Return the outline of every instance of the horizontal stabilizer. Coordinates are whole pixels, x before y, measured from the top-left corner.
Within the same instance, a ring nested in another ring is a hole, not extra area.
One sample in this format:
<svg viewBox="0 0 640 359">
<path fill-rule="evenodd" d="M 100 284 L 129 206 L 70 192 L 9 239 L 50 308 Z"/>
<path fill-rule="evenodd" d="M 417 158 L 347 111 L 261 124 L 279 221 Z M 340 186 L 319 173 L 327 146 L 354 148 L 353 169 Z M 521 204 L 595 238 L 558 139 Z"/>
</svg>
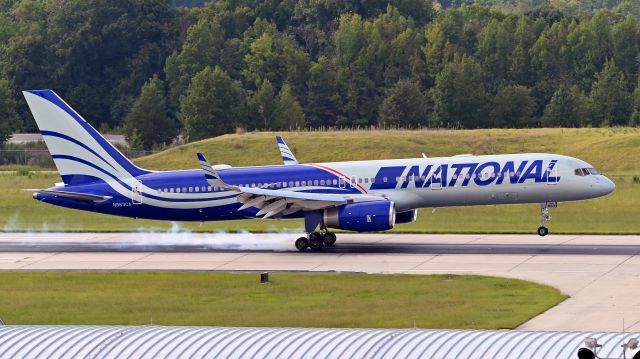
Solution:
<svg viewBox="0 0 640 359">
<path fill-rule="evenodd" d="M 85 202 L 101 203 L 111 199 L 111 196 L 105 196 L 90 194 L 74 192 L 63 191 L 51 190 L 38 190 L 30 189 L 24 191 L 34 192 L 34 197 L 38 194 L 46 194 Z"/>
</svg>

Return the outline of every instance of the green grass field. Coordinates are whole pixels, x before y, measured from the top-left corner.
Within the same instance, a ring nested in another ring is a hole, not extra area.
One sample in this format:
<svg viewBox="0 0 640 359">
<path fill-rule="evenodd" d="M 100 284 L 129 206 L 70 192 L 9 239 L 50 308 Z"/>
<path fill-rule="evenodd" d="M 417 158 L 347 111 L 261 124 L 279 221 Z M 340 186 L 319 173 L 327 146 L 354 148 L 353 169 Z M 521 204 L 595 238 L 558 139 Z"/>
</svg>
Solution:
<svg viewBox="0 0 640 359">
<path fill-rule="evenodd" d="M 142 325 L 151 323 L 161 325 L 261 326 L 304 327 L 350 327 L 403 328 L 412 327 L 431 328 L 490 329 L 513 328 L 566 299 L 557 289 L 521 280 L 492 277 L 443 275 L 422 276 L 406 275 L 367 275 L 366 279 L 360 274 L 271 274 L 271 284 L 260 285 L 256 274 L 197 272 L 1 272 L 0 277 L 0 316 L 9 324 L 104 324 Z"/>
<path fill-rule="evenodd" d="M 617 188 L 613 194 L 596 200 L 560 204 L 559 208 L 552 210 L 553 221 L 549 223 L 552 233 L 640 233 L 640 156 L 636 155 L 640 147 L 640 129 L 626 128 L 600 129 L 475 130 L 463 131 L 394 131 L 306 132 L 284 133 L 285 138 L 301 162 L 312 162 L 387 158 L 418 157 L 422 151 L 431 156 L 443 156 L 466 153 L 554 152 L 578 157 L 593 164 L 616 182 Z M 135 220 L 64 209 L 36 202 L 21 188 L 46 188 L 61 180 L 56 174 L 38 173 L 30 177 L 13 174 L 0 174 L 0 230 L 19 231 L 65 230 L 72 231 L 109 231 L 168 230 L 173 224 L 161 221 Z M 512 205 L 453 208 L 441 208 L 434 213 L 429 209 L 421 210 L 417 222 L 398 226 L 392 231 L 398 232 L 461 233 L 481 232 L 504 233 L 534 233 L 538 226 L 539 210 L 538 205 Z M 197 164 L 195 152 L 204 152 L 212 162 L 230 164 L 235 166 L 282 163 L 273 133 L 249 133 L 241 135 L 227 135 L 178 147 L 136 161 L 140 166 L 157 170 L 195 168 Z M 195 231 L 302 231 L 302 221 L 274 221 L 244 220 L 236 221 L 180 224 L 182 229 Z"/>
</svg>

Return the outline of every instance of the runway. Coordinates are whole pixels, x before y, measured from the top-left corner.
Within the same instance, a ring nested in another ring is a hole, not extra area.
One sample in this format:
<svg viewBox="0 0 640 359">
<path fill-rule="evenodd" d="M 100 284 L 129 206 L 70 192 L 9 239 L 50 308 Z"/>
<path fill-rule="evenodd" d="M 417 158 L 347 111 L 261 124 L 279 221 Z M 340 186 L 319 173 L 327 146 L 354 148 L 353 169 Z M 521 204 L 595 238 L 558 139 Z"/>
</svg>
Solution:
<svg viewBox="0 0 640 359">
<path fill-rule="evenodd" d="M 124 271 L 149 270 L 266 271 L 352 272 L 375 273 L 440 274 L 444 273 L 492 275 L 525 279 L 554 286 L 572 298 L 521 326 L 521 330 L 575 330 L 620 331 L 624 319 L 626 331 L 640 331 L 640 236 L 551 235 L 543 238 L 533 235 L 412 235 L 390 234 L 339 234 L 337 246 L 320 253 L 298 253 L 292 243 L 299 234 L 254 234 L 130 233 L 0 233 L 0 270 L 117 270 Z"/>
</svg>

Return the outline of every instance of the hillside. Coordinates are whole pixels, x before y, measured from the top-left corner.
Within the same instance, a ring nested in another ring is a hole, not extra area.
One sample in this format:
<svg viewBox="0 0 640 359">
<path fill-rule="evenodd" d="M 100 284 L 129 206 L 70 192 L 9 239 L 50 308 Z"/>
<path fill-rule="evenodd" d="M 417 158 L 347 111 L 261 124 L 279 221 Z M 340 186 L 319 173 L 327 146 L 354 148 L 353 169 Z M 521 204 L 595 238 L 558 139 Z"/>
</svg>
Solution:
<svg viewBox="0 0 640 359">
<path fill-rule="evenodd" d="M 422 152 L 431 157 L 452 155 L 464 153 L 481 154 L 493 154 L 527 152 L 549 152 L 577 157 L 589 162 L 604 172 L 631 173 L 640 170 L 640 156 L 636 155 L 640 147 L 640 128 L 606 128 L 554 129 L 526 129 L 456 130 L 307 132 L 280 132 L 300 162 L 319 162 L 420 157 Z M 274 136 L 274 132 L 225 135 L 181 146 L 150 156 L 137 159 L 136 163 L 142 167 L 157 170 L 197 168 L 196 152 L 203 152 L 212 163 L 224 163 L 235 166 L 280 164 L 281 160 Z"/>
</svg>

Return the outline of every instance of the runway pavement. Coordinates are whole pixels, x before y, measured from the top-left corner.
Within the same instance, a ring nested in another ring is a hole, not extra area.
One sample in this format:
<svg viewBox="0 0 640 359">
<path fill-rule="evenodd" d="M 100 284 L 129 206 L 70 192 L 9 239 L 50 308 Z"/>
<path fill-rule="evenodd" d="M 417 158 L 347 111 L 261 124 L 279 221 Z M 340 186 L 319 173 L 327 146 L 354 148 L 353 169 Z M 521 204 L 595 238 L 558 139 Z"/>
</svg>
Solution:
<svg viewBox="0 0 640 359">
<path fill-rule="evenodd" d="M 521 326 L 521 330 L 574 330 L 617 331 L 624 329 L 628 331 L 640 331 L 640 236 L 551 235 L 543 238 L 533 235 L 411 235 L 389 234 L 338 234 L 338 246 L 319 253 L 299 253 L 292 247 L 297 234 L 222 234 L 158 233 L 0 233 L 0 270 L 209 270 L 242 271 L 344 271 L 350 272 L 428 274 L 441 273 L 493 275 L 525 279 L 555 286 L 571 298 Z"/>
</svg>

